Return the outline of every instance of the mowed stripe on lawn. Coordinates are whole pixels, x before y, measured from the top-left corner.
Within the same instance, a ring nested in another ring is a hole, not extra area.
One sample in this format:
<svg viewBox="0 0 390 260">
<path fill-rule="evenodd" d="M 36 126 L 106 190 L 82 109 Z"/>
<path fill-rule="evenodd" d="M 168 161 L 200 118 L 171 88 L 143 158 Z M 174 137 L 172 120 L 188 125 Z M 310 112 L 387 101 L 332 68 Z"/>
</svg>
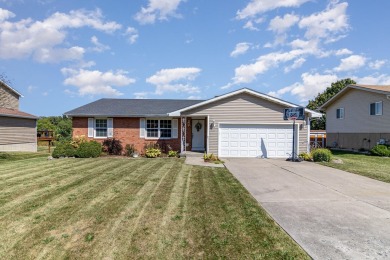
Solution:
<svg viewBox="0 0 390 260">
<path fill-rule="evenodd" d="M 248 193 L 226 169 L 201 167 L 185 165 L 183 159 L 118 159 L 114 158 L 46 160 L 43 158 L 0 165 L 0 184 L 8 191 L 1 194 L 0 215 L 0 258 L 24 259 L 29 258 L 47 259 L 80 258 L 96 259 L 175 258 L 271 258 L 306 259 L 307 255 L 273 222 Z M 17 177 L 13 178 L 13 169 Z M 22 176 L 26 177 L 24 183 Z"/>
</svg>

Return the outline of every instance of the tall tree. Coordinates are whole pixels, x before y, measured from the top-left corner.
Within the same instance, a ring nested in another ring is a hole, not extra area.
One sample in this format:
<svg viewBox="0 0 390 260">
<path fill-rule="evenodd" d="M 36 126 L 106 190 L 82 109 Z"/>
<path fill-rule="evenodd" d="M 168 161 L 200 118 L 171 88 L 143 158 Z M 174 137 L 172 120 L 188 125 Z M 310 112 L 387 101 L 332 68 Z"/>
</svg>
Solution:
<svg viewBox="0 0 390 260">
<path fill-rule="evenodd" d="M 320 107 L 340 91 L 348 85 L 357 83 L 353 80 L 347 77 L 347 79 L 343 79 L 332 83 L 330 87 L 326 88 L 326 90 L 321 93 L 318 94 L 314 99 L 309 101 L 308 105 L 306 106 L 307 108 L 312 110 L 316 110 Z M 311 129 L 316 130 L 325 130 L 326 128 L 326 115 L 324 112 L 324 116 L 320 118 L 311 121 Z"/>
</svg>

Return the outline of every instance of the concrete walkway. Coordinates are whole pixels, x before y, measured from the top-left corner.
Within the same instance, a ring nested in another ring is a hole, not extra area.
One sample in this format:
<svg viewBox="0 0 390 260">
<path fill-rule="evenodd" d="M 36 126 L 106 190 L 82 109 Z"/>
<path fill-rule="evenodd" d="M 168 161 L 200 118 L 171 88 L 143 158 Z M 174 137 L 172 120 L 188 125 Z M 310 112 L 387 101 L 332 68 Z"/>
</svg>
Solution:
<svg viewBox="0 0 390 260">
<path fill-rule="evenodd" d="M 304 162 L 299 163 L 273 159 L 240 159 L 224 159 L 225 165 L 276 221 L 284 229 L 306 250 L 309 255 L 315 259 L 390 259 L 390 184 L 312 163 Z"/>
<path fill-rule="evenodd" d="M 217 164 L 210 162 L 205 162 L 203 158 L 203 153 L 197 152 L 186 152 L 186 158 L 185 163 L 191 165 L 203 166 L 210 167 L 226 167 L 221 163 L 222 164 Z"/>
</svg>

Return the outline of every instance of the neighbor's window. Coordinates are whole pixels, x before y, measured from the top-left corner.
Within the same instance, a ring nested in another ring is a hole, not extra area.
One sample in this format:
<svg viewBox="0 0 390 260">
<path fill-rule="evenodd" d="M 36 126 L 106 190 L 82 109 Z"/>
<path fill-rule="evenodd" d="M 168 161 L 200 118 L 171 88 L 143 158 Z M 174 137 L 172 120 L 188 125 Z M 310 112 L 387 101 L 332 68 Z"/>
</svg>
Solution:
<svg viewBox="0 0 390 260">
<path fill-rule="evenodd" d="M 372 103 L 370 105 L 370 115 L 382 115 L 382 107 L 383 109 L 382 101 L 378 102 Z"/>
<path fill-rule="evenodd" d="M 336 111 L 336 118 L 339 119 L 344 119 L 344 108 L 338 108 Z"/>
<path fill-rule="evenodd" d="M 149 138 L 171 138 L 172 136 L 172 121 L 170 120 L 163 120 L 149 119 L 147 120 L 146 121 L 146 131 L 147 135 L 145 135 Z"/>
<path fill-rule="evenodd" d="M 95 123 L 96 137 L 107 137 L 107 119 L 96 119 Z"/>
</svg>

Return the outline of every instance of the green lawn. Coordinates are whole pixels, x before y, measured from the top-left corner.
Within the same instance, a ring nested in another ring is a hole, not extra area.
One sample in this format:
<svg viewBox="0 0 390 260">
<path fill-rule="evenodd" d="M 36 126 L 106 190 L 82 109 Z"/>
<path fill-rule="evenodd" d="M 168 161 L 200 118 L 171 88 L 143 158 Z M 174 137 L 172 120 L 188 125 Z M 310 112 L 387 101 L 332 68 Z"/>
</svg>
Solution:
<svg viewBox="0 0 390 260">
<path fill-rule="evenodd" d="M 390 183 L 390 158 L 373 156 L 341 151 L 332 151 L 335 159 L 341 159 L 343 164 L 330 162 L 331 163 L 321 163 L 321 164 L 343 170 L 368 177 L 378 180 Z"/>
<path fill-rule="evenodd" d="M 231 174 L 225 168 L 212 168 L 186 165 L 182 159 L 129 159 L 125 158 L 69 159 L 48 160 L 44 157 L 13 160 L 2 160 L 0 164 L 0 259 L 77 259 L 81 258 L 94 259 L 128 259 L 147 258 L 170 259 L 196 258 L 265 259 L 309 259 L 305 252 L 282 230 L 274 222 Z"/>
</svg>

